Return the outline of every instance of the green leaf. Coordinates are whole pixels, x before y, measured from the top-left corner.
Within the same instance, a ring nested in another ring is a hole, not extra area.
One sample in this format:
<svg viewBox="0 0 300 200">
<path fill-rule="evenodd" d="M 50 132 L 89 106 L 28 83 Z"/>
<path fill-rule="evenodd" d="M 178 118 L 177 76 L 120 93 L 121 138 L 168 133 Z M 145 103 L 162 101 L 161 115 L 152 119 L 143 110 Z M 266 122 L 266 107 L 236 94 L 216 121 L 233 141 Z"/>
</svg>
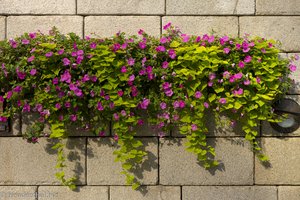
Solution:
<svg viewBox="0 0 300 200">
<path fill-rule="evenodd" d="M 42 43 L 38 45 L 42 46 L 40 47 L 46 47 L 44 48 L 52 49 L 56 48 L 56 44 L 54 43 Z"/>
<path fill-rule="evenodd" d="M 61 121 L 61 123 L 58 122 L 54 124 L 51 124 L 51 133 L 50 138 L 62 138 L 66 136 L 66 132 L 65 130 L 64 125 Z"/>
<path fill-rule="evenodd" d="M 209 102 L 211 102 L 215 100 L 217 96 L 215 95 L 217 94 L 210 94 L 209 99 L 208 97 Z"/>
<path fill-rule="evenodd" d="M 180 43 L 174 40 L 174 41 L 171 42 L 170 45 L 171 48 L 175 48 L 181 45 L 180 44 Z"/>
<path fill-rule="evenodd" d="M 190 123 L 191 121 L 191 117 L 188 115 L 186 115 L 180 119 L 180 121 L 186 123 Z"/>
<path fill-rule="evenodd" d="M 122 166 L 122 168 L 126 170 L 130 170 L 132 167 L 133 166 L 129 163 L 123 163 Z"/>
</svg>

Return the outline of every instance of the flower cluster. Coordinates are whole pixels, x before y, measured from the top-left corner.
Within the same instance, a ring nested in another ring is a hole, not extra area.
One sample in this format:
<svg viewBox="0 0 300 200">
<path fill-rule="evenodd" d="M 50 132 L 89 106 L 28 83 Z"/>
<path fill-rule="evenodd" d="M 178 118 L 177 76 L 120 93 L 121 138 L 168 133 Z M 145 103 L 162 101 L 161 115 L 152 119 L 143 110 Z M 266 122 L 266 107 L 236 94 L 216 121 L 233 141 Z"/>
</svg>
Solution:
<svg viewBox="0 0 300 200">
<path fill-rule="evenodd" d="M 142 143 L 134 137 L 136 131 L 135 127 L 144 125 L 144 115 L 160 137 L 175 126 L 179 127 L 180 133 L 186 135 L 188 149 L 196 154 L 200 162 L 207 168 L 219 164 L 213 158 L 215 154 L 214 149 L 206 143 L 207 128 L 203 122 L 205 110 L 209 109 L 215 113 L 228 116 L 230 125 L 234 126 L 236 121 L 241 122 L 246 139 L 250 141 L 261 160 L 267 160 L 255 139 L 257 120 L 274 120 L 276 116 L 271 109 L 272 102 L 284 95 L 290 84 L 289 74 L 297 69 L 293 62 L 297 56 L 290 60 L 278 58 L 279 51 L 275 46 L 275 41 L 257 37 L 232 38 L 228 36 L 219 37 L 207 34 L 195 36 L 184 34 L 169 23 L 164 26 L 165 34 L 160 38 L 153 38 L 140 29 L 137 36 L 125 37 L 125 33 L 117 33 L 114 37 L 102 39 L 87 37 L 82 39 L 74 34 L 62 35 L 55 28 L 47 35 L 40 33 L 27 33 L 17 38 L 0 42 L 0 62 L 1 66 L 0 79 L 1 88 L 0 101 L 6 102 L 7 107 L 0 117 L 0 121 L 5 121 L 15 113 L 38 113 L 39 128 L 30 130 L 27 139 L 32 142 L 38 142 L 37 138 L 42 135 L 44 122 L 50 123 L 52 132 L 49 137 L 60 138 L 67 136 L 67 128 L 74 125 L 83 129 L 92 131 L 99 136 L 104 136 L 111 121 L 114 138 L 121 147 L 115 153 L 117 160 L 121 161 L 128 183 L 138 187 L 129 171 L 139 166 L 146 154 L 141 148 Z"/>
</svg>

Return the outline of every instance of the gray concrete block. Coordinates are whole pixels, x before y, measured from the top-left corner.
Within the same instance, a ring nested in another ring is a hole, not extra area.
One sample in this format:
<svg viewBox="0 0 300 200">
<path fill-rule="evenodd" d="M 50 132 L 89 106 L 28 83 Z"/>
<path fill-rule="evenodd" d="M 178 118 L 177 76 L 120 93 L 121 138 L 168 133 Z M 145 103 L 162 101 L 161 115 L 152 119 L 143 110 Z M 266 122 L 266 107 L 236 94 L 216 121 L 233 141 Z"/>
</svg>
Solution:
<svg viewBox="0 0 300 200">
<path fill-rule="evenodd" d="M 173 187 L 167 186 L 144 186 L 139 189 L 139 190 L 135 191 L 130 187 L 115 186 L 111 186 L 110 196 L 110 200 L 180 200 L 180 187 L 178 186 L 171 186 Z"/>
<path fill-rule="evenodd" d="M 219 167 L 209 170 L 205 170 L 198 162 L 195 155 L 186 151 L 185 146 L 186 139 L 160 139 L 160 149 L 159 153 L 160 157 L 160 183 L 164 185 L 238 185 L 246 185 L 253 184 L 253 154 L 249 148 L 249 144 L 241 138 L 232 138 L 228 139 L 222 138 L 216 139 L 208 139 L 209 145 L 215 146 L 216 152 L 216 160 L 220 160 L 221 163 Z"/>
<path fill-rule="evenodd" d="M 76 1 L 74 0 L 29 0 L 21 2 L 18 0 L 1 0 L 1 4 L 0 11 L 1 14 L 7 14 L 11 15 L 12 14 L 75 14 L 76 12 Z"/>
<path fill-rule="evenodd" d="M 262 138 L 262 146 L 265 153 L 270 159 L 270 164 L 266 165 L 261 164 L 257 158 L 255 164 L 255 184 L 280 185 L 286 185 L 284 184 L 292 185 L 296 185 L 300 184 L 300 174 L 298 168 L 300 164 L 300 138 Z"/>
<path fill-rule="evenodd" d="M 44 33 L 48 33 L 48 31 L 52 29 L 54 26 L 58 28 L 59 31 L 65 34 L 72 32 L 73 32 L 82 37 L 83 29 L 83 17 L 79 16 L 11 16 L 7 17 L 7 38 L 17 37 L 15 36 L 21 35 L 26 32 L 35 32 L 39 30 L 43 32 Z"/>
<path fill-rule="evenodd" d="M 283 2 L 282 0 L 257 0 L 256 3 L 256 14 L 259 15 L 300 15 L 300 11 L 299 6 L 300 8 L 300 1 L 296 0 L 287 0 Z"/>
<path fill-rule="evenodd" d="M 5 20 L 6 20 L 4 16 L 0 16 L 0 40 L 6 39 L 5 38 L 5 34 L 6 28 L 5 22 L 6 24 Z"/>
<path fill-rule="evenodd" d="M 156 16 L 89 16 L 85 18 L 85 35 L 90 35 L 93 33 L 95 33 L 97 37 L 110 37 L 120 31 L 124 32 L 128 35 L 137 35 L 138 31 L 142 29 L 150 35 L 155 36 L 160 36 L 160 17 Z"/>
<path fill-rule="evenodd" d="M 105 138 L 95 139 L 89 138 L 88 143 L 87 168 L 87 179 L 88 185 L 125 185 L 125 176 L 120 173 L 122 169 L 121 167 L 121 163 L 114 161 L 116 157 L 112 154 L 117 148 L 117 143 L 113 139 L 109 138 Z M 157 142 L 157 138 L 139 138 L 144 144 L 144 148 L 147 153 L 148 151 L 148 156 L 142 165 L 140 170 L 134 171 L 135 176 L 145 185 L 155 185 L 158 180 L 158 166 L 157 149 L 158 147 Z"/>
<path fill-rule="evenodd" d="M 240 36 L 242 36 L 246 33 L 250 34 L 253 36 L 259 36 L 264 37 L 267 39 L 273 39 L 281 41 L 282 44 L 281 49 L 287 52 L 293 51 L 294 52 L 300 51 L 300 43 L 294 42 L 300 40 L 300 34 L 299 36 L 300 28 L 300 16 L 257 16 L 255 17 L 240 17 Z"/>
<path fill-rule="evenodd" d="M 175 26 L 179 27 L 182 32 L 187 34 L 196 35 L 211 34 L 212 30 L 216 32 L 217 35 L 227 35 L 235 37 L 238 35 L 238 17 L 233 17 L 213 16 L 165 16 L 167 17 L 162 17 L 162 25 L 169 23 L 167 22 L 171 22 L 173 26 Z"/>
<path fill-rule="evenodd" d="M 133 0 L 129 1 L 125 0 L 102 0 L 100 4 L 99 1 L 95 0 L 78 0 L 77 4 L 78 10 L 78 14 L 118 14 L 116 15 L 123 14 L 128 14 L 155 15 L 160 15 L 165 13 L 165 4 L 164 0 Z"/>
<path fill-rule="evenodd" d="M 55 168 L 57 158 L 56 151 L 52 150 L 51 148 L 55 143 L 44 138 L 41 138 L 37 144 L 30 144 L 21 138 L 19 137 L 2 137 L 0 140 L 0 164 L 0 185 L 49 185 L 53 184 L 55 185 L 60 184 L 54 174 L 59 171 Z M 65 154 L 67 158 L 66 163 L 66 178 L 75 175 L 79 177 L 77 184 L 85 184 L 85 157 L 86 143 L 85 139 L 73 138 L 75 139 L 68 139 L 66 142 Z"/>
<path fill-rule="evenodd" d="M 277 200 L 277 188 L 274 186 L 183 186 L 182 195 L 184 200 Z"/>
<path fill-rule="evenodd" d="M 279 186 L 278 189 L 278 200 L 299 200 L 300 198 L 300 186 Z"/>
<path fill-rule="evenodd" d="M 32 186 L 0 186 L 0 199 L 3 200 L 36 200 L 37 192 L 36 194 L 37 188 L 38 187 Z"/>
<path fill-rule="evenodd" d="M 216 0 L 204 1 L 206 0 L 167 0 L 166 3 L 166 11 L 168 15 L 243 15 L 245 14 L 249 15 L 254 14 L 255 8 L 255 1 L 253 0 L 238 0 L 240 1 L 232 0 L 228 1 Z"/>
<path fill-rule="evenodd" d="M 89 200 L 108 200 L 108 187 L 102 186 L 83 186 L 77 187 L 75 191 L 70 190 L 68 187 L 56 186 L 40 186 L 38 189 L 38 194 L 39 200 L 47 200 L 51 199 L 60 200 L 82 200 L 84 199 Z"/>
</svg>

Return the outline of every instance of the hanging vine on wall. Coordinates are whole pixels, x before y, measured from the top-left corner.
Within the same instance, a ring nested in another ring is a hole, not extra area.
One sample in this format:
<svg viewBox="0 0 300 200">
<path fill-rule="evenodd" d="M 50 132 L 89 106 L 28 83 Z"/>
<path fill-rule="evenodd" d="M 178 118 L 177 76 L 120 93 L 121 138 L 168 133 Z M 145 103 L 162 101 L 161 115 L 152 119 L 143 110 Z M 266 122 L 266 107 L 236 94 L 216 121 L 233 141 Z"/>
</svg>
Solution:
<svg viewBox="0 0 300 200">
<path fill-rule="evenodd" d="M 51 125 L 50 138 L 62 139 L 68 136 L 66 129 L 70 125 L 92 130 L 96 135 L 103 136 L 111 121 L 114 137 L 120 148 L 114 152 L 117 161 L 122 163 L 123 173 L 127 178 L 127 183 L 136 188 L 140 185 L 131 172 L 140 166 L 147 155 L 141 148 L 143 143 L 134 137 L 136 133 L 134 127 L 142 125 L 145 114 L 160 136 L 164 135 L 174 126 L 179 126 L 180 133 L 187 136 L 187 150 L 194 153 L 206 169 L 217 165 L 214 148 L 206 143 L 207 128 L 204 123 L 204 111 L 209 108 L 216 114 L 226 115 L 231 125 L 240 122 L 246 137 L 262 162 L 267 160 L 256 139 L 258 120 L 275 121 L 277 117 L 272 110 L 272 103 L 286 93 L 291 81 L 288 77 L 291 71 L 296 71 L 296 66 L 292 63 L 297 57 L 290 59 L 280 59 L 278 55 L 280 51 L 274 46 L 277 42 L 259 37 L 232 38 L 227 36 L 219 37 L 213 35 L 191 36 L 183 34 L 169 23 L 164 28 L 166 34 L 159 38 L 150 37 L 141 29 L 137 36 L 125 37 L 125 33 L 118 33 L 114 37 L 102 39 L 86 37 L 82 39 L 74 34 L 64 35 L 53 29 L 48 36 L 41 33 L 29 33 L 0 43 L 0 63 L 2 69 L 0 75 L 1 92 L 0 101 L 8 103 L 0 121 L 5 121 L 15 113 L 38 112 L 39 118 L 38 122 L 28 129 L 24 136 L 30 142 L 38 142 L 38 138 L 44 136 L 43 127 L 46 121 Z M 57 168 L 62 169 L 64 165 L 63 143 L 59 142 L 53 148 L 58 150 L 58 161 Z M 56 175 L 62 183 L 74 188 L 74 178 L 66 179 L 64 172 L 60 171 Z"/>
</svg>

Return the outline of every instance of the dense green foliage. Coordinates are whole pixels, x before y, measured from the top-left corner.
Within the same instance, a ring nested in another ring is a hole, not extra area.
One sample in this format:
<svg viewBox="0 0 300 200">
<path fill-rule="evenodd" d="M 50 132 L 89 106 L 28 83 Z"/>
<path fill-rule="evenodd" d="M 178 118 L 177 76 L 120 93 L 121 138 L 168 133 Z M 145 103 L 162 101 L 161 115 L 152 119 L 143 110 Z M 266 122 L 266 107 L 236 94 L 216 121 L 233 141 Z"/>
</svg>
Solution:
<svg viewBox="0 0 300 200">
<path fill-rule="evenodd" d="M 2 67 L 0 75 L 1 92 L 0 101 L 5 101 L 7 106 L 0 120 L 5 121 L 15 113 L 36 112 L 39 116 L 39 120 L 23 134 L 29 142 L 38 142 L 38 138 L 42 136 L 45 122 L 51 125 L 50 138 L 62 139 L 68 136 L 68 126 L 74 126 L 93 131 L 96 135 L 103 136 L 112 123 L 112 133 L 120 148 L 114 152 L 117 161 L 122 162 L 123 172 L 127 178 L 127 183 L 136 188 L 140 185 L 131 172 L 139 167 L 147 155 L 142 149 L 142 142 L 135 138 L 135 127 L 143 125 L 145 116 L 161 138 L 174 126 L 180 127 L 180 133 L 187 136 L 187 150 L 194 153 L 206 169 L 217 165 L 214 148 L 206 143 L 206 137 L 208 130 L 204 122 L 204 111 L 210 108 L 217 117 L 221 114 L 228 117 L 228 123 L 233 126 L 237 121 L 241 123 L 246 138 L 252 145 L 253 149 L 262 161 L 267 160 L 256 139 L 259 120 L 275 121 L 276 117 L 272 109 L 272 103 L 286 93 L 290 83 L 289 74 L 296 67 L 286 59 L 279 59 L 275 41 L 257 37 L 231 38 L 227 36 L 219 37 L 211 35 L 191 36 L 184 34 L 167 24 L 164 28 L 167 32 L 160 38 L 153 38 L 140 30 L 137 36 L 126 37 L 122 32 L 113 37 L 103 39 L 87 37 L 83 40 L 74 34 L 64 35 L 53 29 L 48 36 L 40 33 L 31 33 L 0 43 L 0 63 Z M 58 161 L 57 168 L 61 169 L 65 166 L 64 161 L 63 145 L 60 141 L 53 148 L 58 150 Z M 74 188 L 74 178 L 66 179 L 64 172 L 60 171 L 56 176 L 65 184 Z"/>
</svg>

